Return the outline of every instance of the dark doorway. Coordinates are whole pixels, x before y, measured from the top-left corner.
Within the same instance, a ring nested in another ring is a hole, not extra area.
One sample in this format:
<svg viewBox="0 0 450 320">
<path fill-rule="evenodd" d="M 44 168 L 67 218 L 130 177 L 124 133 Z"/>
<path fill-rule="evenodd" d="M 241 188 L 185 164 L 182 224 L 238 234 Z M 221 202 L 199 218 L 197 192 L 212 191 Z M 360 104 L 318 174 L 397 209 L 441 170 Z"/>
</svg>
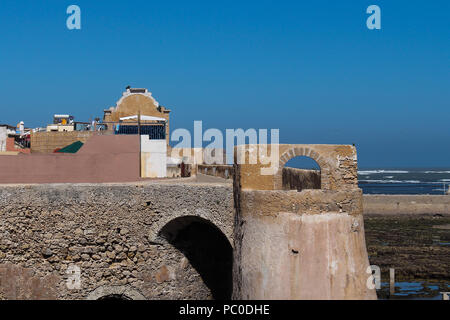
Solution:
<svg viewBox="0 0 450 320">
<path fill-rule="evenodd" d="M 204 281 L 205 285 L 209 288 L 214 299 L 219 300 L 230 300 L 232 293 L 232 269 L 233 251 L 229 241 L 222 231 L 213 224 L 206 220 L 196 217 L 189 216 L 175 219 L 170 222 L 161 230 L 160 235 L 176 248 L 183 253 Z"/>
</svg>

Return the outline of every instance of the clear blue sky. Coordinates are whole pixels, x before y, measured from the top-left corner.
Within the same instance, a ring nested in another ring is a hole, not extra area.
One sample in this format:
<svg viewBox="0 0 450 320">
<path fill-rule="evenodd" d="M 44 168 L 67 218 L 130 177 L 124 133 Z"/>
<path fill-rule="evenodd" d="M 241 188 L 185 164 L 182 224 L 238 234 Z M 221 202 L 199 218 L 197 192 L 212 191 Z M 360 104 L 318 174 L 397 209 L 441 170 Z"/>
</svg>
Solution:
<svg viewBox="0 0 450 320">
<path fill-rule="evenodd" d="M 0 122 L 14 124 L 21 120 L 31 127 L 46 125 L 55 113 L 71 113 L 80 121 L 102 115 L 102 110 L 114 105 L 127 85 L 148 88 L 161 104 L 173 110 L 171 126 L 192 129 L 194 120 L 202 120 L 205 128 L 279 128 L 281 143 L 316 143 L 357 144 L 360 167 L 450 167 L 450 1 L 379 1 L 152 1 L 48 0 L 44 1 L 2 0 L 0 4 L 0 95 Z M 82 30 L 72 32 L 66 28 L 66 9 L 71 3 L 81 7 Z M 365 9 L 373 3 L 381 7 L 382 30 L 367 30 Z"/>
</svg>

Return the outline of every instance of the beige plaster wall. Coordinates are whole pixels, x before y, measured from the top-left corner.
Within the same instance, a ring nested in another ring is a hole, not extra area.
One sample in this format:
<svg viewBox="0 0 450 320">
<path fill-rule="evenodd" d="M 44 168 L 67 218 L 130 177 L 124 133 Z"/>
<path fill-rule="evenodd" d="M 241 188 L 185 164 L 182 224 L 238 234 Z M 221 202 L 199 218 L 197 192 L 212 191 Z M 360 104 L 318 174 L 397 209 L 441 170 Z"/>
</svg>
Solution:
<svg viewBox="0 0 450 320">
<path fill-rule="evenodd" d="M 244 145 L 235 147 L 235 163 L 239 160 L 241 174 L 240 179 L 242 188 L 249 190 L 282 190 L 282 169 L 289 160 L 298 156 L 304 156 L 312 158 L 317 162 L 321 169 L 321 177 L 322 189 L 331 190 L 347 188 L 349 189 L 357 187 L 357 159 L 355 147 L 346 145 L 303 145 L 282 144 L 278 145 Z M 262 173 L 264 169 L 269 172 Z"/>
<path fill-rule="evenodd" d="M 234 194 L 236 213 L 233 282 L 233 299 L 376 299 L 376 291 L 367 287 L 369 262 L 366 248 L 362 210 L 362 192 L 357 186 L 357 174 L 356 151 L 352 146 L 318 145 L 280 145 L 274 147 L 279 149 L 277 168 L 273 175 L 261 175 L 261 168 L 265 166 L 259 161 L 253 165 L 248 162 L 234 165 Z M 281 177 L 284 164 L 292 158 L 303 155 L 310 156 L 321 166 L 322 190 L 282 191 Z M 251 152 L 258 152 L 258 146 L 253 145 L 248 148 Z"/>
</svg>

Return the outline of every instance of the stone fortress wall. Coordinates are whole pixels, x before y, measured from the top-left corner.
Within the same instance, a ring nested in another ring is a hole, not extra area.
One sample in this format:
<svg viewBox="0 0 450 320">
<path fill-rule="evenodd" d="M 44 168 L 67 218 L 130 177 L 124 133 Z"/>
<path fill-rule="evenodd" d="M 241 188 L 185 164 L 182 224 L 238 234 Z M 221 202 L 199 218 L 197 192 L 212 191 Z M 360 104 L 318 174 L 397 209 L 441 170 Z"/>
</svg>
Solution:
<svg viewBox="0 0 450 320">
<path fill-rule="evenodd" d="M 231 250 L 234 212 L 231 187 L 220 185 L 177 184 L 123 185 L 58 185 L 0 186 L 0 299 L 87 299 L 122 294 L 124 298 L 137 299 L 196 299 L 227 298 L 231 296 Z M 81 272 L 81 285 L 79 289 L 71 289 L 66 285 L 72 276 L 73 266 L 79 267 Z M 206 244 L 196 236 L 200 232 L 210 239 Z M 185 246 L 186 236 L 195 247 Z M 181 235 L 178 230 L 185 225 L 189 225 L 190 229 L 184 228 Z M 214 261 L 204 261 L 204 253 Z M 218 283 L 212 275 L 220 275 Z"/>
<path fill-rule="evenodd" d="M 262 173 L 261 169 L 268 166 L 260 158 L 256 164 L 250 164 L 251 153 L 260 153 L 261 145 L 236 146 L 235 157 L 235 164 L 239 154 L 245 154 L 245 161 L 234 165 L 234 198 L 236 210 L 236 221 L 234 231 L 235 240 L 233 274 L 233 299 L 242 299 L 376 299 L 376 292 L 367 287 L 367 271 L 369 263 L 365 241 L 362 201 L 362 193 L 357 184 L 357 163 L 356 150 L 353 146 L 331 145 L 278 145 L 280 157 L 277 170 L 271 175 Z M 312 190 L 283 190 L 283 167 L 291 159 L 299 156 L 306 156 L 315 160 L 320 166 L 321 189 Z M 270 154 L 272 146 L 267 145 L 263 147 Z"/>
<path fill-rule="evenodd" d="M 0 299 L 102 299 L 107 298 L 142 299 L 376 299 L 376 292 L 367 288 L 369 262 L 365 243 L 362 192 L 358 187 L 356 148 L 344 145 L 242 145 L 235 148 L 235 165 L 205 165 L 209 150 L 199 148 L 175 149 L 167 146 L 167 155 L 187 161 L 192 178 L 141 180 L 139 172 L 139 141 L 136 137 L 88 132 L 72 132 L 32 135 L 33 154 L 26 156 L 2 156 L 0 160 L 0 183 L 16 183 L 16 185 L 0 185 Z M 148 90 L 127 88 L 115 106 L 104 111 L 104 122 L 117 123 L 121 117 L 139 115 L 165 118 L 167 145 L 169 137 L 169 110 L 159 105 Z M 321 170 L 302 170 L 284 167 L 290 159 L 303 156 L 316 160 Z M 75 141 L 86 142 L 77 154 L 42 154 Z M 202 174 L 211 175 L 228 182 L 201 183 L 195 176 Z M 275 165 L 270 171 L 266 163 L 273 151 L 276 159 Z M 249 159 L 262 148 L 266 151 L 254 164 Z M 223 150 L 215 150 L 214 156 L 226 158 Z M 374 198 L 368 204 L 377 209 L 379 201 Z M 17 185 L 17 183 L 38 183 L 34 185 Z"/>
<path fill-rule="evenodd" d="M 368 262 L 362 215 L 362 192 L 357 186 L 356 151 L 350 146 L 318 145 L 279 145 L 280 155 L 277 171 L 270 175 L 261 175 L 262 164 L 235 164 L 232 169 L 234 183 L 194 183 L 193 178 L 132 183 L 71 185 L 65 184 L 0 186 L 0 297 L 7 299 L 95 299 L 109 297 L 133 299 L 289 299 L 374 299 L 377 295 L 366 287 Z M 321 189 L 296 191 L 283 188 L 283 168 L 285 163 L 296 156 L 310 156 L 320 165 Z M 214 170 L 218 174 L 225 174 L 226 167 Z M 258 146 L 252 145 L 249 150 L 257 150 Z"/>
<path fill-rule="evenodd" d="M 282 170 L 282 184 L 283 190 L 294 190 L 301 191 L 305 189 L 320 189 L 321 185 L 320 174 L 320 170 L 310 170 L 287 167 L 283 167 Z M 198 165 L 198 173 L 221 178 L 226 179 L 233 179 L 233 165 Z"/>
</svg>

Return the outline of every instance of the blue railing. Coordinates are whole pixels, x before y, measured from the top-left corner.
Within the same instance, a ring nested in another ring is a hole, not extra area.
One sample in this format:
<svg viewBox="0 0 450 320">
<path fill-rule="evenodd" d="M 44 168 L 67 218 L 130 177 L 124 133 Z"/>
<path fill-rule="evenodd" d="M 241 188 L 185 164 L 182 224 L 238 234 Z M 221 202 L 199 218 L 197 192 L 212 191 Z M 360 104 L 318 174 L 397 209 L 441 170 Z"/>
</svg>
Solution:
<svg viewBox="0 0 450 320">
<path fill-rule="evenodd" d="M 143 135 L 149 135 L 150 140 L 154 140 L 158 139 L 162 140 L 166 139 L 166 130 L 165 125 L 141 125 L 140 128 L 140 134 Z M 136 135 L 138 134 L 138 126 L 136 125 L 121 125 L 121 124 L 116 126 L 115 134 Z"/>
</svg>

